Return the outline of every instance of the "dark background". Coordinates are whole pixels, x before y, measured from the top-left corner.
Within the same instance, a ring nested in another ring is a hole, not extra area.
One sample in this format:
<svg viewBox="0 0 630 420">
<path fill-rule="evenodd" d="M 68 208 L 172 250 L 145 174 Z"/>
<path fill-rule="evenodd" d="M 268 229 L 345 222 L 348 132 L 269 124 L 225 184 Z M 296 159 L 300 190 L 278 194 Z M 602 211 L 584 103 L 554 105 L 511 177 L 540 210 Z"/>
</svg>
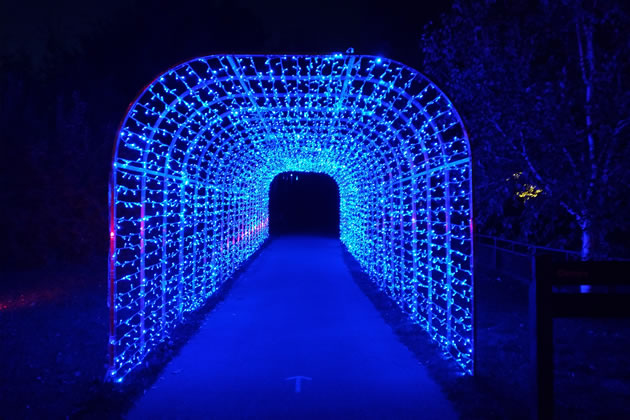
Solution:
<svg viewBox="0 0 630 420">
<path fill-rule="evenodd" d="M 271 183 L 269 195 L 270 235 L 293 234 L 316 234 L 334 237 L 339 237 L 339 191 L 336 182 L 328 175 L 317 173 L 293 172 L 287 172 L 277 175 Z"/>
<path fill-rule="evenodd" d="M 0 288 L 11 289 L 8 298 L 0 292 L 0 401 L 4 414 L 32 412 L 15 417 L 65 418 L 87 394 L 98 394 L 104 373 L 106 325 L 107 186 L 113 147 L 119 125 L 135 96 L 158 74 L 192 57 L 225 53 L 340 53 L 352 46 L 356 53 L 378 55 L 398 60 L 423 72 L 451 97 L 473 141 L 475 164 L 475 230 L 491 234 L 561 248 L 579 248 L 579 229 L 549 193 L 550 206 L 538 206 L 545 196 L 523 202 L 514 196 L 526 184 L 538 184 L 527 173 L 527 165 L 511 158 L 506 137 L 540 147 L 537 161 L 542 168 L 563 170 L 569 166 L 550 146 L 566 147 L 570 152 L 584 150 L 584 87 L 580 73 L 575 29 L 576 23 L 593 21 L 596 49 L 595 105 L 600 143 L 607 144 L 620 116 L 630 116 L 628 2 L 609 0 L 551 2 L 543 0 L 430 1 L 398 1 L 324 0 L 319 2 L 230 0 L 185 1 L 114 0 L 108 1 L 0 1 L 0 231 L 3 240 L 0 255 Z M 469 386 L 460 386 L 465 378 L 449 379 L 443 371 L 435 376 L 470 418 L 518 418 L 527 416 L 527 289 L 495 273 L 476 277 L 480 349 L 477 355 L 482 372 Z M 558 324 L 558 398 L 566 418 L 630 418 L 618 413 L 627 410 L 628 325 L 611 328 L 577 319 L 570 329 Z M 621 130 L 609 180 L 604 180 L 592 205 L 595 219 L 608 231 L 609 239 L 628 250 L 629 221 L 628 128 Z M 279 179 L 278 195 L 271 203 L 286 210 L 316 195 L 317 188 L 293 190 Z M 574 203 L 581 201 L 579 177 L 563 177 L 554 192 L 575 194 Z M 440 369 L 438 352 L 431 351 L 436 359 L 421 358 L 430 370 Z M 409 324 L 405 316 L 395 330 L 407 335 Z M 388 298 L 379 308 L 396 308 Z M 117 409 L 118 404 L 104 399 L 106 407 Z M 570 6 L 584 2 L 586 11 Z M 485 227 L 478 216 L 486 214 Z M 432 31 L 423 29 L 432 20 Z"/>
<path fill-rule="evenodd" d="M 630 9 L 620 0 L 550 2 L 542 0 L 372 1 L 349 0 L 308 2 L 235 0 L 187 1 L 112 0 L 107 2 L 55 1 L 0 1 L 0 231 L 4 237 L 0 268 L 11 269 L 84 261 L 86 257 L 107 255 L 107 187 L 113 148 L 119 125 L 136 95 L 159 74 L 193 57 L 225 53 L 293 53 L 320 54 L 343 52 L 352 47 L 356 53 L 388 57 L 420 70 L 447 94 L 462 118 L 472 142 L 475 232 L 564 249 L 581 249 L 582 230 L 590 234 L 594 256 L 630 255 L 627 238 L 630 231 L 629 206 L 630 106 L 629 43 Z M 593 104 L 586 104 L 575 29 L 583 25 L 581 37 L 594 36 L 595 70 L 591 76 Z M 586 133 L 593 133 L 603 164 L 592 189 L 587 156 Z M 520 154 L 525 144 L 531 159 L 546 180 L 541 183 Z M 517 196 L 531 186 L 543 191 L 535 200 Z M 593 109 L 593 128 L 585 128 L 585 111 Z M 576 215 L 589 222 L 579 224 Z"/>
<path fill-rule="evenodd" d="M 223 0 L 197 2 L 183 1 L 114 0 L 106 2 L 87 2 L 73 0 L 60 2 L 0 2 L 0 136 L 2 147 L 0 158 L 0 228 L 4 238 L 5 251 L 0 253 L 0 266 L 4 268 L 27 268 L 63 262 L 81 261 L 92 255 L 107 255 L 107 188 L 113 148 L 119 125 L 136 95 L 159 74 L 179 63 L 198 56 L 225 53 L 320 53 L 343 52 L 352 46 L 356 53 L 380 55 L 399 60 L 411 66 L 419 66 L 419 35 L 426 22 L 449 9 L 450 1 L 428 3 L 405 1 L 375 2 L 352 0 L 342 2 L 325 0 L 316 2 Z"/>
</svg>

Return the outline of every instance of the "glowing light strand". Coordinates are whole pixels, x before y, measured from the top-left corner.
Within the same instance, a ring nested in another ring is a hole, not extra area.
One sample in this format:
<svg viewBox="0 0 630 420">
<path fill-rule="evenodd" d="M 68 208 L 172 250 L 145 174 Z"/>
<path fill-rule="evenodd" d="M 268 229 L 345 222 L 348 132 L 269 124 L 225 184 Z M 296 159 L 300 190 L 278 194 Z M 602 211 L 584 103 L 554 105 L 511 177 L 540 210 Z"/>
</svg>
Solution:
<svg viewBox="0 0 630 420">
<path fill-rule="evenodd" d="M 138 366 L 156 345 L 165 339 L 185 314 L 201 306 L 268 237 L 268 192 L 271 181 L 278 173 L 294 171 L 327 173 L 337 181 L 340 192 L 340 238 L 374 281 L 468 373 L 473 373 L 473 294 L 470 155 L 467 135 L 451 103 L 436 86 L 410 67 L 380 57 L 336 54 L 320 56 L 211 56 L 192 60 L 167 71 L 147 87 L 133 104 L 120 130 L 114 156 L 110 192 L 110 378 L 119 381 Z"/>
</svg>

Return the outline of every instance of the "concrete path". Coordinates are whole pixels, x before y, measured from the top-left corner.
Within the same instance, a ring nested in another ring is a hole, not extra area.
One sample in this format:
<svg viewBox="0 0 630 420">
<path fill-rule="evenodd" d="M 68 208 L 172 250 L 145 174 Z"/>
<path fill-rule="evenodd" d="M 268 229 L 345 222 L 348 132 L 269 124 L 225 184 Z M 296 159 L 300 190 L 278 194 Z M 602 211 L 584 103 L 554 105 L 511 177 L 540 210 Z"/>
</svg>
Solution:
<svg viewBox="0 0 630 420">
<path fill-rule="evenodd" d="M 129 419 L 182 418 L 268 418 L 277 419 L 329 418 L 453 419 L 457 417 L 451 405 L 423 367 L 397 338 L 353 280 L 342 259 L 339 240 L 296 236 L 274 239 L 235 283 L 225 300 L 207 317 L 199 331 L 165 369 L 161 378 L 137 402 L 128 415 Z"/>
</svg>

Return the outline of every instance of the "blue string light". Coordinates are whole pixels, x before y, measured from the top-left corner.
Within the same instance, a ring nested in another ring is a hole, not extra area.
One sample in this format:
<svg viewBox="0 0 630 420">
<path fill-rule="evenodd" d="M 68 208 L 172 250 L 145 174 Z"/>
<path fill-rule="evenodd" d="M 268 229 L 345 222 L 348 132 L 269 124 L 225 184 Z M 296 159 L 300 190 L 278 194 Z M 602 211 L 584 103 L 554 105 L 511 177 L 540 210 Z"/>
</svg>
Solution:
<svg viewBox="0 0 630 420">
<path fill-rule="evenodd" d="M 319 56 L 209 56 L 184 63 L 159 76 L 137 97 L 121 127 L 114 155 L 110 188 L 110 261 L 109 278 L 110 334 L 110 377 L 118 382 L 143 361 L 149 352 L 165 339 L 185 314 L 201 306 L 268 237 L 268 190 L 273 177 L 285 171 L 327 173 L 338 183 L 340 194 L 340 238 L 371 278 L 468 373 L 473 373 L 473 306 L 471 166 L 468 138 L 457 114 L 444 94 L 422 75 L 405 65 L 380 57 L 336 54 Z"/>
</svg>

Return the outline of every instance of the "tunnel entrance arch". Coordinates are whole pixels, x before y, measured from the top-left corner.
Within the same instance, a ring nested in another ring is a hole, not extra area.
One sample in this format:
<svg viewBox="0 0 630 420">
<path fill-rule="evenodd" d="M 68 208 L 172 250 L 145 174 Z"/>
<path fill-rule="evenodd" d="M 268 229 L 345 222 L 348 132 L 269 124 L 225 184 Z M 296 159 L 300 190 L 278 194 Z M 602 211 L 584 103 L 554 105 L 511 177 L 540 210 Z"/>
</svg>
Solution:
<svg viewBox="0 0 630 420">
<path fill-rule="evenodd" d="M 118 381 L 142 363 L 148 353 L 164 340 L 186 312 L 194 311 L 262 245 L 269 233 L 268 190 L 275 175 L 285 172 L 315 172 L 330 175 L 340 188 L 340 238 L 373 281 L 415 322 L 423 326 L 444 352 L 452 357 L 466 373 L 473 374 L 473 306 L 471 162 L 469 142 L 463 124 L 448 98 L 434 84 L 414 69 L 392 60 L 371 56 L 334 54 L 330 55 L 226 55 L 197 58 L 174 67 L 153 80 L 132 103 L 121 126 L 115 146 L 110 184 L 109 337 L 109 378 Z"/>
</svg>

